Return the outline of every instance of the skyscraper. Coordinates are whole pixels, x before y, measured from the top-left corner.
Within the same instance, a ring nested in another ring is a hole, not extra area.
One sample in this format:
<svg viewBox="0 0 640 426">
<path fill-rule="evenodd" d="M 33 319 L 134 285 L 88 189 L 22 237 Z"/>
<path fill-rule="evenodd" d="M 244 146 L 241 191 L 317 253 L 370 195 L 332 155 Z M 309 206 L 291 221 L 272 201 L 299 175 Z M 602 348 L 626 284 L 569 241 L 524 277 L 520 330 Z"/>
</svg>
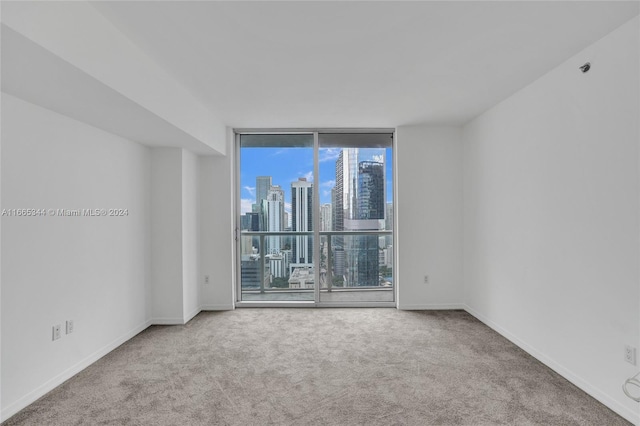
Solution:
<svg viewBox="0 0 640 426">
<path fill-rule="evenodd" d="M 243 230 L 251 231 L 252 232 L 259 231 L 260 227 L 260 214 L 256 212 L 247 212 L 243 217 Z M 252 247 L 259 247 L 259 236 L 252 236 L 250 239 L 251 242 L 243 245 L 244 248 L 246 246 L 247 250 L 251 250 Z"/>
<path fill-rule="evenodd" d="M 256 176 L 256 201 L 257 211 L 260 215 L 260 231 L 266 231 L 266 213 L 264 210 L 263 200 L 267 200 L 268 193 L 272 185 L 272 176 Z"/>
<path fill-rule="evenodd" d="M 384 229 L 385 205 L 385 158 L 383 153 L 380 161 L 359 161 L 360 151 L 356 148 L 343 148 L 336 162 L 336 171 L 334 229 L 341 231 L 363 231 Z M 335 238 L 334 256 L 340 249 L 344 249 L 344 274 L 346 286 L 375 286 L 379 284 L 378 273 L 379 269 L 378 262 L 378 236 L 348 236 Z M 337 265 L 333 272 L 338 274 Z"/>
<path fill-rule="evenodd" d="M 299 178 L 299 180 L 291 183 L 291 191 L 292 201 L 291 205 L 292 221 L 292 231 L 297 232 L 307 232 L 313 230 L 312 223 L 312 212 L 313 184 L 304 178 Z M 299 264 L 312 263 L 313 246 L 311 237 L 304 235 L 297 235 L 293 240 L 293 244 L 292 249 L 293 253 L 292 264 L 298 263 Z"/>
<path fill-rule="evenodd" d="M 335 186 L 331 189 L 331 201 L 332 209 L 331 230 L 337 230 L 336 227 L 338 204 L 337 203 L 337 186 L 333 185 Z"/>
<path fill-rule="evenodd" d="M 342 209 L 342 183 L 339 188 L 337 181 L 338 167 L 336 163 L 336 185 L 331 190 L 331 230 L 336 231 L 344 231 L 344 213 Z M 333 257 L 333 274 L 334 278 L 344 276 L 344 238 L 339 236 L 335 236 L 331 238 L 331 249 Z"/>
<path fill-rule="evenodd" d="M 357 197 L 359 229 L 379 229 L 384 226 L 381 222 L 384 218 L 385 211 L 384 188 L 384 164 L 380 162 L 368 161 L 361 161 L 358 167 L 358 180 Z M 354 254 L 357 258 L 353 277 L 357 286 L 379 286 L 379 238 L 373 234 L 366 236 L 358 236 Z"/>
<path fill-rule="evenodd" d="M 273 185 L 270 189 L 265 200 L 262 201 L 263 205 L 263 212 L 265 220 L 265 230 L 269 232 L 283 232 L 285 227 L 284 208 L 284 192 L 279 185 Z M 266 253 L 273 254 L 279 254 L 281 249 L 281 236 L 268 236 L 266 243 Z"/>
<path fill-rule="evenodd" d="M 332 228 L 336 231 L 340 231 L 351 230 L 347 223 L 355 217 L 355 207 L 356 185 L 358 150 L 357 148 L 343 148 L 340 153 L 336 163 L 336 184 L 332 190 L 333 218 Z M 342 251 L 350 238 L 341 236 L 335 236 L 332 240 L 332 248 L 334 251 L 334 257 L 338 255 L 337 251 Z M 345 273 L 345 262 L 334 264 L 334 275 L 341 276 Z M 345 259 L 341 253 L 340 258 Z"/>
<path fill-rule="evenodd" d="M 243 226 L 243 230 L 252 231 L 258 231 L 259 229 L 259 213 L 247 212 L 244 216 L 245 219 L 243 221 L 244 225 Z"/>
<path fill-rule="evenodd" d="M 332 205 L 328 203 L 326 204 L 322 204 L 320 210 L 320 231 L 332 231 Z"/>
<path fill-rule="evenodd" d="M 393 228 L 393 203 L 387 203 L 386 205 L 385 222 L 385 230 L 389 231 L 394 229 Z M 385 246 L 389 246 L 393 244 L 393 237 L 392 235 L 388 235 L 386 236 L 385 237 Z"/>
<path fill-rule="evenodd" d="M 272 176 L 256 176 L 256 203 L 261 205 L 261 200 L 267 199 L 268 193 L 272 186 Z"/>
<path fill-rule="evenodd" d="M 342 149 L 336 162 L 335 172 L 336 178 L 336 183 L 332 191 L 332 203 L 334 207 L 333 214 L 334 218 L 333 223 L 333 230 L 338 231 L 344 231 L 344 195 L 345 185 L 344 181 L 345 175 L 344 165 L 346 153 Z M 335 247 L 343 245 L 337 241 L 336 241 Z M 348 181 L 348 175 L 347 177 L 347 183 Z"/>
<path fill-rule="evenodd" d="M 349 166 L 351 162 L 350 159 L 357 159 L 358 149 L 342 149 L 336 162 L 336 183 L 332 191 L 333 215 L 333 230 L 338 231 L 349 230 L 345 225 L 345 218 L 348 220 L 352 215 L 350 199 L 350 195 L 353 191 L 351 178 L 352 172 Z M 344 249 L 346 245 L 350 243 L 353 237 L 336 236 L 332 240 L 332 246 L 334 262 L 333 267 L 333 272 L 334 276 L 347 278 L 343 285 L 351 285 L 346 275 L 349 269 L 348 266 L 347 254 Z"/>
<path fill-rule="evenodd" d="M 385 210 L 384 187 L 384 164 L 380 162 L 368 161 L 363 161 L 359 163 L 358 172 L 358 186 L 357 190 L 358 220 L 378 219 L 379 220 L 384 219 Z"/>
</svg>

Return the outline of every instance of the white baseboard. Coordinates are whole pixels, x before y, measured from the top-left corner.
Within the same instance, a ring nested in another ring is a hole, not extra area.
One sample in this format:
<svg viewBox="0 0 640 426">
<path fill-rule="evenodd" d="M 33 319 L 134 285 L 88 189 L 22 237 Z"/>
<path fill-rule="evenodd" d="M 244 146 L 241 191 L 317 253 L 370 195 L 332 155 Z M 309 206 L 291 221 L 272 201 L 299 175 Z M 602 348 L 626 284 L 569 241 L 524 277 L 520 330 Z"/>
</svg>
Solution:
<svg viewBox="0 0 640 426">
<path fill-rule="evenodd" d="M 185 323 L 184 318 L 180 317 L 173 318 L 169 317 L 161 317 L 157 318 L 152 318 L 151 321 L 151 325 L 184 325 Z"/>
<path fill-rule="evenodd" d="M 463 309 L 556 372 L 627 420 L 640 426 L 640 415 L 625 407 L 609 395 L 594 386 L 548 356 L 529 345 L 501 326 L 485 317 L 466 304 L 423 304 L 421 305 L 401 305 L 397 308 L 401 310 L 442 310 Z M 201 311 L 234 310 L 233 305 L 205 305 L 189 314 L 186 322 L 181 318 L 155 318 L 145 322 L 103 347 L 22 397 L 2 410 L 0 414 L 0 421 L 4 421 L 66 381 L 153 324 L 164 325 L 182 325 L 195 316 Z"/>
<path fill-rule="evenodd" d="M 151 325 L 151 321 L 146 321 L 85 358 L 71 367 L 54 377 L 8 406 L 3 409 L 0 414 L 0 421 L 4 421 L 46 394 L 86 368 L 136 335 L 143 331 Z"/>
<path fill-rule="evenodd" d="M 196 308 L 195 310 L 185 316 L 184 321 L 183 323 L 185 324 L 189 322 L 192 319 L 199 313 L 200 313 L 202 309 L 200 308 Z"/>
<path fill-rule="evenodd" d="M 520 339 L 503 327 L 494 322 L 467 305 L 463 305 L 463 308 L 470 314 L 541 362 L 556 372 L 594 398 L 633 424 L 640 425 L 640 415 L 621 404 L 612 397 L 591 384 L 564 366 Z"/>
<path fill-rule="evenodd" d="M 201 308 L 202 311 L 219 311 L 234 310 L 234 306 L 230 304 L 210 304 L 206 305 L 203 305 Z"/>
<path fill-rule="evenodd" d="M 406 304 L 398 303 L 398 310 L 461 310 L 465 309 L 465 305 L 460 303 L 442 304 Z"/>
</svg>

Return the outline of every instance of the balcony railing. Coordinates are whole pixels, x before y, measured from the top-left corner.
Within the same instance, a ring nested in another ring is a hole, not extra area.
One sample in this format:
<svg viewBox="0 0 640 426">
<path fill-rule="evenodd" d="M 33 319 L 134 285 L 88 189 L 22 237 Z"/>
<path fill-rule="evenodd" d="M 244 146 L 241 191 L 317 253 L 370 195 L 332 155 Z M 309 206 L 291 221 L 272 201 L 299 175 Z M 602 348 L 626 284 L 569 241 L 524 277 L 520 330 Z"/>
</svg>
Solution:
<svg viewBox="0 0 640 426">
<path fill-rule="evenodd" d="M 320 291 L 324 293 L 353 291 L 393 291 L 393 281 L 387 281 L 378 285 L 353 285 L 353 279 L 348 286 L 334 286 L 334 244 L 336 240 L 344 251 L 345 240 L 350 237 L 364 237 L 368 236 L 383 237 L 392 236 L 392 231 L 380 230 L 368 230 L 364 231 L 322 231 L 318 233 L 321 240 L 320 245 L 320 253 L 313 253 L 314 263 L 307 265 L 314 268 L 313 281 L 313 287 L 307 288 L 277 288 L 264 285 L 269 277 L 265 276 L 267 254 L 265 254 L 267 237 L 286 237 L 307 236 L 313 238 L 317 235 L 313 232 L 298 232 L 294 231 L 284 232 L 267 232 L 243 231 L 239 234 L 241 239 L 250 238 L 252 243 L 254 238 L 258 238 L 258 253 L 245 254 L 258 264 L 257 272 L 258 285 L 254 287 L 244 287 L 241 279 L 241 292 L 249 294 L 266 293 L 309 293 L 315 291 L 315 286 L 320 285 Z M 374 262 L 378 263 L 379 245 L 375 242 L 376 254 Z M 357 247 L 352 247 L 348 249 L 352 255 L 358 251 Z M 351 265 L 346 265 L 347 269 L 354 267 Z M 318 273 L 315 272 L 315 268 L 319 268 Z M 315 252 L 316 245 L 312 244 Z M 241 246 L 246 243 L 242 240 Z M 372 246 L 367 249 L 373 250 Z M 318 283 L 315 279 L 320 278 Z M 352 241 L 350 244 L 355 245 Z M 374 278 L 370 276 L 370 280 Z"/>
</svg>

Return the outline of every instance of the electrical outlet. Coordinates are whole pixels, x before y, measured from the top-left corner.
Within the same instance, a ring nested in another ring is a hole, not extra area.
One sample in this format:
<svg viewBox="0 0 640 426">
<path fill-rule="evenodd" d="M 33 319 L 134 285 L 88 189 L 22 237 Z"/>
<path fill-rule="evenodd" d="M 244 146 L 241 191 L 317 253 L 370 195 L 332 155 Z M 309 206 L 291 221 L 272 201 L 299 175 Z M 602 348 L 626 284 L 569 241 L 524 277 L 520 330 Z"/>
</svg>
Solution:
<svg viewBox="0 0 640 426">
<path fill-rule="evenodd" d="M 636 365 L 636 348 L 628 345 L 626 345 L 625 348 L 624 357 L 625 361 L 633 365 Z"/>
<path fill-rule="evenodd" d="M 67 320 L 66 323 L 66 334 L 70 334 L 73 333 L 74 329 L 74 321 L 72 320 Z"/>
<path fill-rule="evenodd" d="M 61 325 L 57 324 L 59 325 L 54 325 L 52 328 L 52 340 L 54 341 L 59 339 L 62 337 L 61 334 Z"/>
<path fill-rule="evenodd" d="M 429 279 L 428 275 L 424 275 L 424 283 L 427 284 L 429 283 Z"/>
<path fill-rule="evenodd" d="M 205 275 L 204 278 L 204 282 L 205 284 L 209 284 L 210 282 L 210 277 L 209 275 Z"/>
</svg>

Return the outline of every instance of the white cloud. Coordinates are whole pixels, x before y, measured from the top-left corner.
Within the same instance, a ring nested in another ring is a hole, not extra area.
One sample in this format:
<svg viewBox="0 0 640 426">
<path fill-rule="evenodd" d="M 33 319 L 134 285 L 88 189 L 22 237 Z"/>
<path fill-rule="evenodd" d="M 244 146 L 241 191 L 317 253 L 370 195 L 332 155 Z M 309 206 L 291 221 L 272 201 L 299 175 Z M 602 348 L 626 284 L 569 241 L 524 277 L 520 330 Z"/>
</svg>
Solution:
<svg viewBox="0 0 640 426">
<path fill-rule="evenodd" d="M 324 197 L 328 197 L 331 193 L 331 191 L 329 190 L 323 190 L 323 195 Z"/>
<path fill-rule="evenodd" d="M 287 213 L 291 213 L 292 207 L 291 203 L 287 202 L 284 203 L 284 208 Z"/>
<path fill-rule="evenodd" d="M 252 208 L 253 200 L 251 199 L 243 199 L 245 198 L 241 199 L 241 213 L 242 215 L 248 212 L 252 212 Z"/>
<path fill-rule="evenodd" d="M 327 187 L 331 188 L 331 187 L 335 186 L 335 180 L 330 180 L 328 181 L 322 182 L 320 186 L 323 187 Z"/>
<path fill-rule="evenodd" d="M 302 176 L 309 182 L 313 182 L 313 171 L 310 171 L 306 173 Z"/>
<path fill-rule="evenodd" d="M 255 187 L 245 186 L 243 187 L 250 195 L 255 196 Z"/>
<path fill-rule="evenodd" d="M 339 148 L 327 148 L 325 149 L 321 149 L 319 153 L 319 162 L 324 162 L 334 160 L 336 160 L 339 156 L 342 150 Z"/>
</svg>

